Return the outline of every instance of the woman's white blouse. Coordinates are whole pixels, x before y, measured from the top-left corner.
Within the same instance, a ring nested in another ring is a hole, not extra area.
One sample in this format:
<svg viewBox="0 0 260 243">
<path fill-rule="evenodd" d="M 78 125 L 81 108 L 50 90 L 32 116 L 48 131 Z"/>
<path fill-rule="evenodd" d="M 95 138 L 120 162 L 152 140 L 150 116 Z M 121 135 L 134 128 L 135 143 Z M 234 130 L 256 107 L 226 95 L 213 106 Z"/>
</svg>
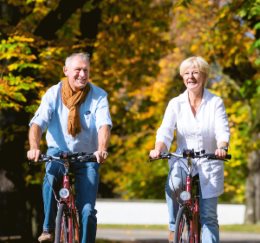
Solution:
<svg viewBox="0 0 260 243">
<path fill-rule="evenodd" d="M 217 148 L 217 144 L 221 142 L 229 142 L 230 135 L 227 116 L 223 102 L 221 98 L 211 93 L 206 89 L 204 89 L 203 99 L 195 117 L 192 112 L 188 97 L 188 93 L 187 90 L 179 96 L 171 99 L 166 109 L 162 123 L 157 131 L 156 142 L 163 142 L 169 150 L 174 137 L 174 130 L 176 130 L 177 142 L 177 150 L 176 152 L 181 154 L 184 149 L 193 149 L 197 151 L 205 150 L 208 153 L 214 153 Z M 196 171 L 193 173 L 199 173 L 203 199 L 219 196 L 223 192 L 224 184 L 224 171 L 223 162 L 218 160 L 211 160 L 201 159 L 199 160 L 194 160 L 196 167 Z M 175 163 L 177 159 L 173 159 L 169 161 L 169 166 L 181 166 L 185 169 L 184 163 Z"/>
</svg>

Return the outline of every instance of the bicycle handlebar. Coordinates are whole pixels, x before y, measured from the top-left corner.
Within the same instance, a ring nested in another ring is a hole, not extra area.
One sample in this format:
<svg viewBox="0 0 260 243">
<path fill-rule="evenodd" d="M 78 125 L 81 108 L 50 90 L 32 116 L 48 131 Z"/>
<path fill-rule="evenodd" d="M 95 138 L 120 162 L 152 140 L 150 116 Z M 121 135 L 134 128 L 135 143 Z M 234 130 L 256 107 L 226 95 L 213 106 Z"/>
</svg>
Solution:
<svg viewBox="0 0 260 243">
<path fill-rule="evenodd" d="M 173 152 L 167 153 L 163 153 L 157 158 L 150 158 L 149 156 L 149 161 L 152 161 L 162 159 L 169 159 L 173 157 L 180 158 L 193 158 L 191 159 L 198 158 L 205 158 L 215 160 L 213 159 L 220 160 L 227 160 L 231 159 L 231 154 L 227 154 L 224 159 L 222 159 L 217 156 L 213 153 L 205 153 L 205 150 L 199 151 L 201 152 L 195 152 L 194 150 L 190 150 L 186 149 L 188 150 L 184 150 L 182 154 L 178 154 Z"/>
<path fill-rule="evenodd" d="M 41 154 L 38 161 L 39 162 L 49 162 L 55 160 L 65 160 L 73 163 L 74 162 L 97 162 L 97 158 L 96 157 L 93 153 L 89 154 L 82 152 L 73 152 L 75 153 L 69 152 L 60 152 L 59 154 L 50 156 L 51 155 Z M 31 164 L 31 161 L 30 162 Z"/>
</svg>

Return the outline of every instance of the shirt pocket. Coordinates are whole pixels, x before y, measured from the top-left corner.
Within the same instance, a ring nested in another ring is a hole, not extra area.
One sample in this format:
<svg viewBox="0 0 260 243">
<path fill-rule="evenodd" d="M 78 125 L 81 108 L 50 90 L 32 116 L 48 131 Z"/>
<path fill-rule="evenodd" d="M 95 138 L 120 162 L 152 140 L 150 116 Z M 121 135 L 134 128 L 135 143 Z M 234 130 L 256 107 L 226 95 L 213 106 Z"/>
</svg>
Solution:
<svg viewBox="0 0 260 243">
<path fill-rule="evenodd" d="M 87 129 L 91 128 L 94 124 L 94 116 L 92 112 L 90 111 L 86 111 L 83 116 L 83 118 L 82 125 L 83 129 Z"/>
</svg>

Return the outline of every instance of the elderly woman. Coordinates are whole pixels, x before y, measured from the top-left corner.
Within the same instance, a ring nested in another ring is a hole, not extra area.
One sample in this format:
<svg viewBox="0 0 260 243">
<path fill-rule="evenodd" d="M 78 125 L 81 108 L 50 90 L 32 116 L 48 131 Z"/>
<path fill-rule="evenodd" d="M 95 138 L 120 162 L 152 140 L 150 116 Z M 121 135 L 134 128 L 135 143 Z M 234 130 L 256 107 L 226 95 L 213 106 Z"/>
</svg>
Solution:
<svg viewBox="0 0 260 243">
<path fill-rule="evenodd" d="M 170 100 L 166 109 L 162 123 L 157 131 L 155 147 L 150 153 L 150 158 L 158 158 L 161 153 L 169 150 L 174 136 L 174 132 L 176 129 L 177 148 L 176 152 L 181 154 L 184 149 L 193 149 L 197 151 L 205 150 L 208 153 L 215 153 L 220 159 L 225 157 L 227 153 L 230 135 L 227 117 L 222 99 L 208 91 L 205 87 L 209 73 L 209 65 L 203 58 L 194 56 L 183 61 L 180 66 L 180 74 L 186 87 L 185 91 L 177 97 Z M 223 193 L 224 177 L 224 173 L 223 162 L 218 160 L 208 161 L 202 159 L 198 161 L 194 161 L 196 170 L 195 174 L 199 174 L 201 191 L 200 204 L 200 217 L 202 228 L 202 242 L 206 243 L 219 242 L 219 231 L 217 213 L 217 206 L 218 196 Z M 178 163 L 173 158 L 169 162 L 170 169 L 166 184 L 166 198 L 169 215 L 169 242 L 173 242 L 175 227 L 175 220 L 178 209 L 178 204 L 176 201 L 176 195 L 186 177 L 185 167 Z"/>
</svg>

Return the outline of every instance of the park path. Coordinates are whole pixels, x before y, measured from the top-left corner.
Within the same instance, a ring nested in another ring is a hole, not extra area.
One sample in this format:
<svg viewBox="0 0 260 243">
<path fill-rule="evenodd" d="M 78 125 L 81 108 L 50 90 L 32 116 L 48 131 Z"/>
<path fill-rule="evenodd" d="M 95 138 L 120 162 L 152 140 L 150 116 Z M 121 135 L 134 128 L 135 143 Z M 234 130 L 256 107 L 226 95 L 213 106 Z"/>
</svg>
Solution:
<svg viewBox="0 0 260 243">
<path fill-rule="evenodd" d="M 97 234 L 97 239 L 101 239 L 106 240 L 117 242 L 122 242 L 126 243 L 127 242 L 150 243 L 167 243 L 167 230 L 161 230 L 127 229 L 98 229 Z M 253 233 L 225 232 L 220 232 L 220 242 L 223 243 L 260 243 L 260 234 Z"/>
</svg>

